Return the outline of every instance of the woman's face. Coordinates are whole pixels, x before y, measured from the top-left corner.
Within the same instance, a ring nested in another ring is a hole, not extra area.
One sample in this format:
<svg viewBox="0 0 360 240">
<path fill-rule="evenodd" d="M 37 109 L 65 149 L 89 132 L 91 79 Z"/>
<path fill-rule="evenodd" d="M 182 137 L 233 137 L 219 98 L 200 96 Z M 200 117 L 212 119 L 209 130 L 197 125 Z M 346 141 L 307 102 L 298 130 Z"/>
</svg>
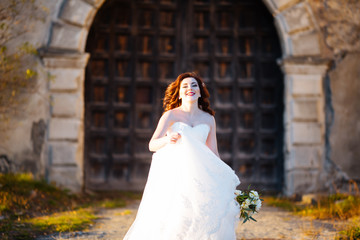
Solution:
<svg viewBox="0 0 360 240">
<path fill-rule="evenodd" d="M 200 88 L 196 79 L 192 78 L 193 77 L 189 77 L 183 79 L 180 85 L 179 98 L 183 100 L 181 101 L 192 101 L 196 100 L 201 96 L 200 92 Z"/>
</svg>

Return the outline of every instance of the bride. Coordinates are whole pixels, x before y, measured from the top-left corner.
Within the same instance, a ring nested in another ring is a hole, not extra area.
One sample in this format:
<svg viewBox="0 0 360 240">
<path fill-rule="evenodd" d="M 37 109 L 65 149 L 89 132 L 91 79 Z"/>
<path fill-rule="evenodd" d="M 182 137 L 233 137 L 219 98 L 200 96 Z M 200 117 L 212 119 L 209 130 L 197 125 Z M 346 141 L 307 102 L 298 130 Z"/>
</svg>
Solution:
<svg viewBox="0 0 360 240">
<path fill-rule="evenodd" d="M 169 85 L 165 93 L 164 104 L 165 110 L 149 143 L 149 149 L 154 152 L 152 162 L 142 200 L 135 220 L 125 236 L 124 240 L 235 240 L 235 228 L 240 210 L 234 198 L 234 191 L 240 182 L 234 171 L 219 158 L 216 137 L 216 127 L 213 110 L 209 106 L 209 93 L 202 79 L 195 74 L 187 72 L 179 75 L 175 81 Z"/>
</svg>

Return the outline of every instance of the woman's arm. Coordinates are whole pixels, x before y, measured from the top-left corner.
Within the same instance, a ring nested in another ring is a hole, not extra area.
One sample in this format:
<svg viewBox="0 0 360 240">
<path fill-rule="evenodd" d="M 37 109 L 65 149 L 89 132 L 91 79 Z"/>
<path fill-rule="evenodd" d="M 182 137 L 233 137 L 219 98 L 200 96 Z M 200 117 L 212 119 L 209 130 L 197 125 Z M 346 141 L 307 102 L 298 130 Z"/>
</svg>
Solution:
<svg viewBox="0 0 360 240">
<path fill-rule="evenodd" d="M 173 144 L 174 143 L 181 137 L 178 133 L 171 133 L 170 135 L 166 135 L 167 130 L 169 127 L 172 121 L 171 120 L 171 111 L 166 111 L 160 119 L 156 129 L 149 143 L 149 150 L 153 152 L 157 151 L 158 150 L 164 146 L 169 143 Z"/>
<path fill-rule="evenodd" d="M 217 147 L 216 130 L 216 126 L 215 119 L 212 115 L 212 118 L 210 126 L 210 131 L 207 139 L 206 144 L 209 148 L 209 149 L 213 151 L 213 153 L 219 157 L 218 149 Z"/>
</svg>

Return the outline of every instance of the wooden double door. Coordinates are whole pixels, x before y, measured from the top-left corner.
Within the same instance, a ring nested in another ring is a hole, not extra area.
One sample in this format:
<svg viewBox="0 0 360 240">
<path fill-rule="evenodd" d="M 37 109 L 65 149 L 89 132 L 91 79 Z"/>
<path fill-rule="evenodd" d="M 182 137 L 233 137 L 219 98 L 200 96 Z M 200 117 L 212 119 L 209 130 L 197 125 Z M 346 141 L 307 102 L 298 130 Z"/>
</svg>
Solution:
<svg viewBox="0 0 360 240">
<path fill-rule="evenodd" d="M 185 71 L 196 71 L 203 77 L 210 91 L 212 107 L 216 112 L 218 147 L 222 159 L 236 171 L 246 188 L 248 184 L 266 191 L 278 191 L 282 188 L 283 174 L 283 120 L 283 78 L 276 60 L 282 55 L 272 17 L 260 0 L 245 0 L 223 1 L 205 0 L 201 1 L 159 0 L 126 1 L 122 0 L 107 0 L 97 14 L 89 33 L 86 49 L 91 55 L 86 71 L 85 92 L 85 180 L 87 189 L 102 190 L 142 190 L 145 184 L 151 160 L 151 154 L 148 149 L 148 143 L 162 113 L 162 100 L 167 85 L 176 79 L 177 75 Z"/>
</svg>

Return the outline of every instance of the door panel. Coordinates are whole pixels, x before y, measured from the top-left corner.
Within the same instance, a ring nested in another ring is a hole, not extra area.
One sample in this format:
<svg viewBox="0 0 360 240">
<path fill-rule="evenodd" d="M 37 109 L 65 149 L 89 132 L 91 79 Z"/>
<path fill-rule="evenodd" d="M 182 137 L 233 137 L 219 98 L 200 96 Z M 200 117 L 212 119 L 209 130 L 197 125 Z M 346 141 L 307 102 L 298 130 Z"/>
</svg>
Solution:
<svg viewBox="0 0 360 240">
<path fill-rule="evenodd" d="M 282 148 L 283 142 L 282 115 L 283 89 L 282 76 L 276 61 L 281 55 L 279 43 L 273 24 L 273 18 L 260 0 L 224 1 L 182 1 L 170 0 L 138 1 L 108 0 L 98 13 L 90 30 L 86 49 L 91 55 L 86 72 L 85 94 L 86 106 L 85 141 L 86 187 L 90 189 L 120 189 L 141 190 L 144 186 L 151 161 L 151 155 L 147 146 L 162 111 L 162 100 L 166 87 L 180 73 L 186 71 L 196 71 L 204 78 L 211 95 L 211 103 L 216 112 L 218 147 L 222 159 L 236 170 L 245 188 L 249 184 L 268 191 L 280 191 L 282 184 L 282 171 L 283 163 Z"/>
</svg>

